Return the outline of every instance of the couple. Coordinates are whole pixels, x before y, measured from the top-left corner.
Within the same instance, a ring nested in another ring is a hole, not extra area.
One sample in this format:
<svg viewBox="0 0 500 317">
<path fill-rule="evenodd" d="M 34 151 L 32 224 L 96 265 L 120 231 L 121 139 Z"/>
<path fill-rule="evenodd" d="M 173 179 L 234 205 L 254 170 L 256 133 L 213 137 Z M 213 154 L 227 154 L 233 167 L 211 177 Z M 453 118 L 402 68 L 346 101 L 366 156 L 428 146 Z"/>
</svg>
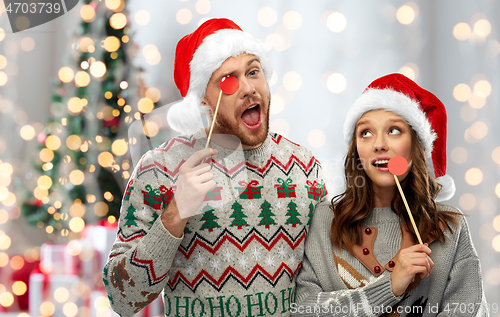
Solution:
<svg viewBox="0 0 500 317">
<path fill-rule="evenodd" d="M 465 219 L 456 208 L 435 203 L 453 196 L 453 181 L 446 175 L 446 115 L 444 105 L 433 95 L 402 75 L 392 74 L 374 81 L 350 109 L 344 127 L 345 140 L 350 144 L 345 163 L 346 191 L 329 202 L 320 164 L 310 151 L 268 130 L 270 97 L 268 84 L 272 71 L 263 43 L 242 30 L 232 21 L 225 19 L 211 19 L 180 40 L 176 50 L 174 70 L 175 82 L 184 99 L 169 110 L 169 123 L 175 130 L 190 132 L 185 136 L 175 138 L 146 153 L 135 168 L 124 195 L 117 238 L 103 272 L 103 279 L 111 307 L 123 317 L 135 315 L 163 292 L 165 316 L 256 316 L 301 314 L 350 316 L 411 315 L 421 307 L 423 316 L 481 316 L 484 299 L 478 258 L 472 244 Z M 225 150 L 214 142 L 211 149 L 193 150 L 204 146 L 207 132 L 202 125 L 199 112 L 206 112 L 210 122 L 220 97 L 220 103 L 213 133 L 235 135 L 242 144 L 244 163 L 226 167 L 214 159 Z M 424 244 L 419 244 L 397 191 L 394 178 L 388 171 L 387 160 L 394 156 L 402 156 L 410 163 L 407 172 L 399 177 Z M 234 94 L 221 94 L 220 79 L 228 75 L 236 76 L 239 86 Z M 437 182 L 428 172 L 425 161 L 431 155 Z M 358 188 L 352 181 L 359 175 L 366 178 L 366 185 Z M 454 312 L 456 305 L 466 304 L 466 311 Z M 231 181 L 239 183 L 240 187 L 231 187 Z"/>
</svg>

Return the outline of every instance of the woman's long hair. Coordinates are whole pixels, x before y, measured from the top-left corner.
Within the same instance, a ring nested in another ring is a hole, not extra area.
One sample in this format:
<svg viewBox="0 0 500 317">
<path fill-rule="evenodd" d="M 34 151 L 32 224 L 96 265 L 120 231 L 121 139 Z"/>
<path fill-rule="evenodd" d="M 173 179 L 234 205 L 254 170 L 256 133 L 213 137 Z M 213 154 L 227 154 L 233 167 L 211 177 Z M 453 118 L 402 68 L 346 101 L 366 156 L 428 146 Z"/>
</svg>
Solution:
<svg viewBox="0 0 500 317">
<path fill-rule="evenodd" d="M 334 217 L 331 229 L 331 239 L 333 244 L 350 251 L 355 244 L 361 244 L 361 226 L 364 219 L 368 217 L 373 206 L 373 195 L 370 179 L 365 172 L 361 163 L 357 150 L 356 133 L 354 132 L 344 164 L 346 189 L 343 193 L 333 197 L 331 207 L 334 213 Z M 453 232 L 449 223 L 457 224 L 457 219 L 453 216 L 461 214 L 454 212 L 438 210 L 435 200 L 442 186 L 428 173 L 424 149 L 414 130 L 411 129 L 411 156 L 412 163 L 410 171 L 401 184 L 406 198 L 419 232 L 424 243 L 434 240 L 445 241 L 445 236 L 440 226 Z M 412 234 L 415 242 L 417 241 L 412 225 L 401 197 L 395 185 L 395 192 L 391 204 L 392 210 L 400 217 Z"/>
</svg>

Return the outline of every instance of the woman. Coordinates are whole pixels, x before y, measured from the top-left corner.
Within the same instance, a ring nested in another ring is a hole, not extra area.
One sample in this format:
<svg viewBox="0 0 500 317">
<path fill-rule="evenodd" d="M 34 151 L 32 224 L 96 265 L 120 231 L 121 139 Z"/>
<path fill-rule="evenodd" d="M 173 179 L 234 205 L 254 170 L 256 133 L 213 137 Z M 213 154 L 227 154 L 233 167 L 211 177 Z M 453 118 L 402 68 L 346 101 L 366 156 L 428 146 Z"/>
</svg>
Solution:
<svg viewBox="0 0 500 317">
<path fill-rule="evenodd" d="M 479 260 L 472 243 L 465 218 L 457 208 L 435 203 L 451 198 L 455 190 L 452 178 L 446 175 L 446 114 L 444 106 L 435 96 L 401 74 L 391 74 L 373 81 L 349 111 L 344 126 L 344 136 L 349 144 L 345 165 L 346 190 L 328 203 L 317 206 L 306 243 L 303 266 L 297 279 L 296 301 L 292 306 L 292 314 L 301 315 L 354 316 L 488 316 L 483 293 Z M 409 164 L 406 173 L 398 177 L 424 245 L 419 243 L 392 174 L 388 170 L 388 161 L 395 156 L 403 156 Z M 436 180 L 427 170 L 426 157 L 431 157 Z"/>
</svg>

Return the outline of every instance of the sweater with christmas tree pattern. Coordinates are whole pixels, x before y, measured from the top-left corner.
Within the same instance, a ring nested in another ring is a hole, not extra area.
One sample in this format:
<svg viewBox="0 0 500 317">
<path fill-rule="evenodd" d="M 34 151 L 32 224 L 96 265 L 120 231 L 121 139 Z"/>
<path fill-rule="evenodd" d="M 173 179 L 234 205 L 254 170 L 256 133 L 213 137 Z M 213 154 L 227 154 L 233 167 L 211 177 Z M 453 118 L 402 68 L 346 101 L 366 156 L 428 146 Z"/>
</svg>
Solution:
<svg viewBox="0 0 500 317">
<path fill-rule="evenodd" d="M 415 244 L 410 233 L 397 214 L 388 207 L 373 208 L 370 214 L 363 222 L 361 244 L 354 246 L 351 253 L 332 244 L 330 238 L 331 224 L 334 217 L 329 202 L 324 202 L 316 208 L 309 235 L 306 244 L 303 266 L 297 279 L 296 302 L 292 304 L 291 310 L 292 316 L 428 316 L 476 316 L 480 317 L 488 316 L 488 306 L 485 300 L 482 284 L 479 260 L 471 239 L 466 220 L 463 216 L 458 216 L 458 225 L 449 224 L 453 231 L 445 230 L 445 242 L 434 241 L 428 243 L 432 252 L 430 256 L 434 263 L 432 273 L 422 279 L 417 274 L 403 295 L 396 297 L 392 290 L 391 275 L 399 250 L 410 247 Z M 460 212 L 451 206 L 437 205 L 442 210 Z"/>
<path fill-rule="evenodd" d="M 220 153 L 208 160 L 217 186 L 206 195 L 201 211 L 190 218 L 181 238 L 174 237 L 165 228 L 159 216 L 173 198 L 179 167 L 195 152 L 205 147 L 206 135 L 201 131 L 191 136 L 175 138 L 146 153 L 135 167 L 124 194 L 117 237 L 103 272 L 103 279 L 111 307 L 123 317 L 132 316 L 154 300 L 163 291 L 165 316 L 288 316 L 295 293 L 295 279 L 302 262 L 304 244 L 314 208 L 327 195 L 320 164 L 310 151 L 277 134 L 269 133 L 263 145 L 256 149 L 241 151 L 230 150 L 211 144 Z"/>
</svg>

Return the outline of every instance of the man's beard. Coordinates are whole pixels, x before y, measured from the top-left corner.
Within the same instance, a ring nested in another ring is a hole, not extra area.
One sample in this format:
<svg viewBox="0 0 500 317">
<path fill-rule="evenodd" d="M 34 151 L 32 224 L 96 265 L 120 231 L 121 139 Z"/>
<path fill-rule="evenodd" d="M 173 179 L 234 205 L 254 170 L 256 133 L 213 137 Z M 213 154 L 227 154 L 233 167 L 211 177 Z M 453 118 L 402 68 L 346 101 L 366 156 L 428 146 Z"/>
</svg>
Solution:
<svg viewBox="0 0 500 317">
<path fill-rule="evenodd" d="M 269 119 L 270 101 L 270 97 L 269 100 L 266 111 L 262 107 L 262 125 L 256 130 L 252 131 L 242 128 L 243 124 L 239 120 L 234 124 L 231 123 L 225 115 L 220 112 L 218 113 L 214 127 L 214 133 L 221 134 L 235 135 L 240 140 L 243 147 L 251 148 L 255 148 L 264 143 L 269 131 Z M 240 120 L 242 118 L 237 118 Z"/>
</svg>

